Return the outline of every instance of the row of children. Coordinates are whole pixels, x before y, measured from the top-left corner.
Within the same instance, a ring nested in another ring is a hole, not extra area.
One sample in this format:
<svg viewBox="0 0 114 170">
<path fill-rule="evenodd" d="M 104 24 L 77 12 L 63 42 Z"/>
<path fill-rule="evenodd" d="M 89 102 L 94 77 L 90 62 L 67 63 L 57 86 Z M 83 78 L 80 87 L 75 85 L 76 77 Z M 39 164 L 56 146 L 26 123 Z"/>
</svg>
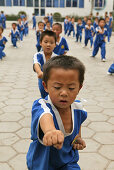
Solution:
<svg viewBox="0 0 114 170">
<path fill-rule="evenodd" d="M 46 27 L 47 21 L 49 23 L 51 28 L 52 28 L 53 22 L 53 16 L 51 12 L 50 16 L 48 13 L 47 16 L 45 16 L 43 20 L 44 24 L 44 29 Z M 36 17 L 34 13 L 33 14 L 32 20 L 33 22 L 33 27 L 32 28 L 36 30 Z"/>
<path fill-rule="evenodd" d="M 9 38 L 11 35 L 11 42 L 13 46 L 13 47 L 17 48 L 17 42 L 18 40 L 23 41 L 23 36 L 27 36 L 29 30 L 28 26 L 28 22 L 26 18 L 24 17 L 23 19 L 19 18 L 18 21 L 18 23 L 12 23 L 12 28 L 10 33 L 9 34 Z M 7 55 L 4 53 L 5 45 L 8 40 L 7 41 L 6 37 L 2 36 L 4 29 L 1 25 L 0 28 L 0 60 L 3 60 L 1 59 Z"/>
<path fill-rule="evenodd" d="M 0 15 L 0 26 L 2 26 L 5 30 L 6 26 L 6 17 L 3 10 L 2 12 L 1 10 Z"/>
</svg>

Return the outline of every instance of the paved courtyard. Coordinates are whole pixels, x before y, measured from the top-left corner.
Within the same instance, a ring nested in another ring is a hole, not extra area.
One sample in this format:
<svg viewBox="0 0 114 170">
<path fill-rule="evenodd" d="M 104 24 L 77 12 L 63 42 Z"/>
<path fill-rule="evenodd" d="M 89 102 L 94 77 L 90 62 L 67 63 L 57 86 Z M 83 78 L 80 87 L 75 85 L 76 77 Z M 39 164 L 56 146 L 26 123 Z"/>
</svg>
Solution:
<svg viewBox="0 0 114 170">
<path fill-rule="evenodd" d="M 10 39 L 8 36 L 10 29 L 7 29 L 4 33 L 8 38 L 8 42 L 5 51 L 7 56 L 0 63 L 0 170 L 26 170 L 26 155 L 30 142 L 31 107 L 34 100 L 40 97 L 37 84 L 37 75 L 33 72 L 32 65 L 33 55 L 37 52 L 35 47 L 36 41 L 35 32 L 31 29 L 28 37 L 26 37 L 22 43 L 18 43 L 18 48 L 16 49 L 11 46 Z M 72 37 L 67 38 L 68 43 L 70 48 L 69 54 L 77 57 L 85 64 L 86 68 L 86 74 L 85 79 L 84 86 L 79 95 L 78 98 L 83 102 L 84 106 L 88 113 L 88 118 L 83 125 L 82 130 L 82 137 L 85 139 L 87 146 L 86 150 L 80 151 L 80 159 L 79 163 L 82 170 L 114 170 L 114 76 L 110 76 L 106 74 L 111 63 L 112 65 L 114 54 L 114 36 L 113 36 L 110 44 L 107 44 L 107 62 L 105 63 L 101 62 L 100 57 L 100 52 L 95 59 L 90 57 L 91 53 L 90 48 L 82 48 L 83 44 L 77 43 L 75 41 Z M 8 24 L 8 28 L 11 26 Z"/>
</svg>

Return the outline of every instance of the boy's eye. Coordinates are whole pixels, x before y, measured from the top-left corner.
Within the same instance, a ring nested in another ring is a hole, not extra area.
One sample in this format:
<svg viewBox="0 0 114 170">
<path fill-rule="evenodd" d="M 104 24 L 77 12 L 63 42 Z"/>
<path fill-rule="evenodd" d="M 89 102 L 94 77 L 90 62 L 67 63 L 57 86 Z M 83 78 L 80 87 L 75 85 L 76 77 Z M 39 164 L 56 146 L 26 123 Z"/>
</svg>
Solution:
<svg viewBox="0 0 114 170">
<path fill-rule="evenodd" d="M 62 87 L 53 87 L 58 90 Z"/>
<path fill-rule="evenodd" d="M 69 88 L 69 90 L 74 90 L 76 88 Z"/>
</svg>

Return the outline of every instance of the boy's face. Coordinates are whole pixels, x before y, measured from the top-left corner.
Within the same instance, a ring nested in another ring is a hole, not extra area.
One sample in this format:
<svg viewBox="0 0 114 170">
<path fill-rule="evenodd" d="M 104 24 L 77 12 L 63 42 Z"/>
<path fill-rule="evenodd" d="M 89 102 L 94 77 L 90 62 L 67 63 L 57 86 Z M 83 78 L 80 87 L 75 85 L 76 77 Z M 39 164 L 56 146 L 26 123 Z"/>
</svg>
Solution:
<svg viewBox="0 0 114 170">
<path fill-rule="evenodd" d="M 42 41 L 43 42 L 40 42 L 41 47 L 42 46 L 44 52 L 48 54 L 52 53 L 56 45 L 54 37 L 52 36 L 45 35 Z"/>
<path fill-rule="evenodd" d="M 44 23 L 39 23 L 38 28 L 41 30 L 45 29 L 44 28 Z"/>
<path fill-rule="evenodd" d="M 16 29 L 16 25 L 14 24 L 12 24 L 12 28 L 15 30 Z"/>
<path fill-rule="evenodd" d="M 50 27 L 50 23 L 47 23 L 46 25 L 49 29 Z"/>
<path fill-rule="evenodd" d="M 55 32 L 57 37 L 59 37 L 59 36 L 62 32 L 62 31 L 59 25 L 53 25 L 52 30 L 54 32 Z"/>
<path fill-rule="evenodd" d="M 84 21 L 87 21 L 87 17 L 84 17 Z"/>
<path fill-rule="evenodd" d="M 82 24 L 82 21 L 80 20 L 78 20 L 78 24 Z"/>
<path fill-rule="evenodd" d="M 88 20 L 87 23 L 87 25 L 91 25 L 91 20 Z"/>
<path fill-rule="evenodd" d="M 78 71 L 71 69 L 66 70 L 62 68 L 52 68 L 50 71 L 50 75 L 49 79 L 47 83 L 47 85 L 43 82 L 44 87 L 47 92 L 48 92 L 52 102 L 56 107 L 61 109 L 64 108 L 69 108 L 70 106 L 74 101 L 79 92 L 80 88 L 81 89 L 79 81 L 79 75 Z"/>
<path fill-rule="evenodd" d="M 105 25 L 105 22 L 106 21 L 102 20 L 99 22 L 99 25 L 102 29 Z"/>
<path fill-rule="evenodd" d="M 21 23 L 21 19 L 18 19 L 18 22 Z"/>
</svg>

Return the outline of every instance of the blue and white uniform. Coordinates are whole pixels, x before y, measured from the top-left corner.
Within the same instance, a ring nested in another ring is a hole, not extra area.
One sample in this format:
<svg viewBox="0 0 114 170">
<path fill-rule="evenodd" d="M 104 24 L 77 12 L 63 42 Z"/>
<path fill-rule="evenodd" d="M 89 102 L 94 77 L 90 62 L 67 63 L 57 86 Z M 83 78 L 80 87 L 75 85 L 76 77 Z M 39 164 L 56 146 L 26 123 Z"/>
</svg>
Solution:
<svg viewBox="0 0 114 170">
<path fill-rule="evenodd" d="M 3 44 L 7 42 L 7 41 L 6 37 L 3 36 L 0 40 L 0 59 L 3 59 L 1 58 L 5 56 L 5 53 L 3 51 L 5 47 L 5 44 Z"/>
<path fill-rule="evenodd" d="M 99 27 L 97 27 L 96 30 L 96 37 L 94 43 L 93 54 L 92 55 L 94 58 L 97 54 L 100 47 L 101 49 L 101 57 L 103 60 L 104 58 L 105 60 L 106 50 L 105 44 L 106 46 L 105 38 L 107 35 L 107 30 L 108 29 L 104 28 L 104 32 L 105 33 L 101 34 L 97 31 L 101 30 L 101 31 L 103 30 Z"/>
<path fill-rule="evenodd" d="M 86 24 L 86 23 L 83 19 L 82 22 L 84 29 Z"/>
<path fill-rule="evenodd" d="M 60 41 L 58 42 L 56 42 L 56 46 L 53 51 L 54 53 L 58 55 L 62 55 L 66 52 L 70 50 L 69 49 L 66 39 L 64 37 L 60 37 Z"/>
<path fill-rule="evenodd" d="M 40 37 L 42 32 L 40 31 L 36 31 L 36 36 L 37 42 L 36 46 L 38 53 L 41 49 L 40 40 Z"/>
<path fill-rule="evenodd" d="M 16 44 L 18 40 L 19 36 L 19 31 L 17 29 L 15 30 L 12 29 L 11 32 L 11 41 L 14 47 L 17 47 L 17 44 Z"/>
<path fill-rule="evenodd" d="M 24 33 L 23 33 L 26 37 L 27 35 L 29 30 L 28 29 L 28 21 L 26 21 L 23 23 L 24 27 Z"/>
<path fill-rule="evenodd" d="M 6 26 L 6 16 L 3 14 L 0 15 L 1 19 L 1 23 L 2 23 L 1 25 L 5 30 Z"/>
<path fill-rule="evenodd" d="M 112 34 L 112 27 L 113 17 L 110 17 L 109 20 L 109 35 L 111 38 Z"/>
<path fill-rule="evenodd" d="M 114 72 L 114 63 L 113 63 L 108 70 L 109 73 L 113 74 Z"/>
<path fill-rule="evenodd" d="M 68 19 L 64 19 L 64 33 L 66 36 L 68 29 Z"/>
<path fill-rule="evenodd" d="M 79 25 L 78 23 L 76 26 L 77 31 L 76 36 L 76 41 L 78 42 L 79 37 L 80 39 L 80 43 L 82 39 L 82 31 L 84 27 L 83 28 L 83 24 Z"/>
<path fill-rule="evenodd" d="M 50 25 L 52 29 L 53 21 L 53 16 L 50 16 Z"/>
<path fill-rule="evenodd" d="M 85 27 L 85 46 L 87 46 L 89 40 L 90 40 L 91 48 L 93 44 L 93 38 L 94 28 L 91 24 L 90 28 L 87 24 Z"/>
<path fill-rule="evenodd" d="M 69 29 L 68 36 L 72 35 L 71 34 L 72 31 L 73 33 L 73 38 L 75 35 L 74 23 L 70 22 L 69 25 Z"/>
<path fill-rule="evenodd" d="M 19 32 L 20 36 L 20 40 L 23 41 L 23 34 L 24 26 L 21 22 L 21 24 L 17 24 L 17 28 Z"/>
<path fill-rule="evenodd" d="M 78 164 L 77 163 L 79 159 L 79 155 L 78 150 L 73 150 L 73 148 L 71 144 L 76 135 L 79 134 L 80 127 L 87 117 L 87 112 L 83 109 L 82 104 L 78 101 L 74 101 L 71 105 L 71 110 L 73 125 L 73 129 L 71 133 L 66 133 L 60 115 L 58 111 L 52 103 L 50 98 L 48 95 L 47 97 L 44 101 L 44 99 L 40 99 L 36 100 L 33 104 L 32 111 L 31 133 L 31 136 L 32 142 L 30 145 L 29 150 L 27 154 L 27 165 L 29 170 L 80 170 L 80 168 Z M 57 149 L 52 146 L 48 147 L 44 146 L 42 140 L 44 135 L 40 127 L 40 123 L 39 123 L 42 116 L 47 113 L 49 113 L 53 118 L 54 124 L 56 129 L 62 131 L 64 135 L 64 141 L 62 149 Z"/>
<path fill-rule="evenodd" d="M 34 64 L 37 63 L 40 65 L 42 73 L 43 71 L 43 66 L 46 62 L 46 60 L 45 55 L 43 51 L 36 53 L 33 58 L 33 67 L 34 69 Z M 44 88 L 42 84 L 42 79 L 38 79 L 38 84 L 41 95 L 42 98 L 45 98 L 48 94 L 44 89 Z M 52 54 L 51 58 L 55 56 L 57 56 L 57 54 L 53 53 Z"/>
<path fill-rule="evenodd" d="M 35 28 L 36 30 L 36 17 L 34 16 L 32 17 L 33 25 L 33 30 Z"/>
<path fill-rule="evenodd" d="M 107 30 L 107 34 L 108 42 L 110 42 L 110 23 L 108 22 L 106 22 L 105 27 Z"/>
</svg>

